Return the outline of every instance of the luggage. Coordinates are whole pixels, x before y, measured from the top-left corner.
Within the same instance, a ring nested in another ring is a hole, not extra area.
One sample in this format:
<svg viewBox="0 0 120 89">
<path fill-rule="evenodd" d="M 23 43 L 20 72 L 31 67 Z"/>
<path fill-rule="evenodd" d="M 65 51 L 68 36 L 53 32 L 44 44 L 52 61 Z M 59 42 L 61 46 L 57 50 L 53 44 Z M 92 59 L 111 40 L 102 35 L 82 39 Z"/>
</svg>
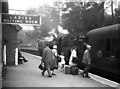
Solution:
<svg viewBox="0 0 120 89">
<path fill-rule="evenodd" d="M 42 63 L 37 67 L 41 70 L 44 70 L 44 65 Z"/>
<path fill-rule="evenodd" d="M 66 65 L 65 68 L 65 74 L 72 74 L 72 66 Z"/>
<path fill-rule="evenodd" d="M 74 66 L 73 68 L 72 66 L 72 74 L 74 75 L 78 75 L 78 67 Z"/>
</svg>

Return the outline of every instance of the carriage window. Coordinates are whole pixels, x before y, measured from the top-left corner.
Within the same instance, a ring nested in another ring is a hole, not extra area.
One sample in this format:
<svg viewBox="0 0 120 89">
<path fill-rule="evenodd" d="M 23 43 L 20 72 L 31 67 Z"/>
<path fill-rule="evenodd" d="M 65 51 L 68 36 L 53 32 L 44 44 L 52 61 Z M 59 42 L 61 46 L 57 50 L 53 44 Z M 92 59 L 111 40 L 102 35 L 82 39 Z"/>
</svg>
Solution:
<svg viewBox="0 0 120 89">
<path fill-rule="evenodd" d="M 119 54 L 119 43 L 118 45 L 119 40 L 117 39 L 112 39 L 111 50 L 111 55 L 115 57 L 115 58 L 119 58 L 120 57 Z"/>
<path fill-rule="evenodd" d="M 110 44 L 110 39 L 107 39 L 106 42 L 106 57 L 110 57 L 110 49 L 111 51 L 110 46 L 111 42 Z"/>
<path fill-rule="evenodd" d="M 107 39 L 106 42 L 106 50 L 109 51 L 110 51 L 110 39 Z"/>
<path fill-rule="evenodd" d="M 116 50 L 117 43 L 117 39 L 112 39 L 111 50 L 111 54 L 114 55 Z"/>
<path fill-rule="evenodd" d="M 102 56 L 105 56 L 106 51 L 105 50 L 105 40 L 98 40 L 97 45 L 97 50 L 100 50 L 102 54 Z"/>
</svg>

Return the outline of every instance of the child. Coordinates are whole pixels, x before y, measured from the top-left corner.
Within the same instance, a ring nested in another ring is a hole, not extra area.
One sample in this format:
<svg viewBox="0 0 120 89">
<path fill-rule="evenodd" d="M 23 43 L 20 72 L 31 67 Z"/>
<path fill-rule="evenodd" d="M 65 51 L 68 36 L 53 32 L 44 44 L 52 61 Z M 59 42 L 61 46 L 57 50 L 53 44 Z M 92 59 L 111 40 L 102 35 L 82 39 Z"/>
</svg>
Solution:
<svg viewBox="0 0 120 89">
<path fill-rule="evenodd" d="M 65 58 L 63 53 L 61 53 L 60 57 L 61 59 L 61 63 L 60 61 L 61 67 L 61 72 L 64 71 L 65 60 L 63 59 Z"/>
</svg>

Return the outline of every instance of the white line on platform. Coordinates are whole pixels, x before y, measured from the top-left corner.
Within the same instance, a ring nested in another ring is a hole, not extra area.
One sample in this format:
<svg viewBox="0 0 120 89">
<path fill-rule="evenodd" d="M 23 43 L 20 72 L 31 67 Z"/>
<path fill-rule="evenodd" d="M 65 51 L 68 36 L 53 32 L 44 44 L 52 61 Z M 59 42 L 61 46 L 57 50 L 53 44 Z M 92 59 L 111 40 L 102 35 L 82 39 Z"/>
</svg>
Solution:
<svg viewBox="0 0 120 89">
<path fill-rule="evenodd" d="M 42 58 L 42 57 L 34 55 L 35 54 L 31 54 L 26 52 L 22 52 L 22 53 L 26 53 L 26 54 L 34 56 L 38 58 Z"/>
<path fill-rule="evenodd" d="M 120 85 L 120 84 L 113 81 L 107 79 L 94 74 L 90 73 L 89 72 L 90 77 L 94 80 L 104 84 L 112 87 L 119 87 Z M 80 72 L 82 71 L 81 69 Z"/>
</svg>

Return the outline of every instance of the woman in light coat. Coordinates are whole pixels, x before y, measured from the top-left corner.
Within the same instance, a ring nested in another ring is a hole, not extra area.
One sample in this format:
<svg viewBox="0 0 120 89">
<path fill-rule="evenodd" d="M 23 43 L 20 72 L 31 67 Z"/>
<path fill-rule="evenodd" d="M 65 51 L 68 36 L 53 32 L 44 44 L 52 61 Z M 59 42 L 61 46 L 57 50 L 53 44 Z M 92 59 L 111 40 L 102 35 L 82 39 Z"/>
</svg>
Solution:
<svg viewBox="0 0 120 89">
<path fill-rule="evenodd" d="M 71 61 L 75 59 L 72 58 L 77 58 L 77 56 L 76 47 L 72 47 L 74 48 L 71 48 L 71 53 L 69 62 L 69 66 L 70 65 L 72 66 L 77 65 Z"/>
<path fill-rule="evenodd" d="M 90 54 L 91 46 L 85 43 L 84 45 L 86 46 L 86 50 L 84 52 L 82 63 L 83 62 L 85 66 L 85 68 L 82 73 L 81 73 L 83 77 L 87 77 L 90 78 L 88 72 L 90 68 L 91 58 Z"/>
<path fill-rule="evenodd" d="M 54 69 L 59 69 L 58 68 L 58 64 L 57 57 L 58 56 L 57 51 L 57 45 L 54 45 L 52 50 L 53 54 L 53 64 L 54 68 L 52 71 L 52 75 L 57 75 L 54 73 Z"/>
</svg>

